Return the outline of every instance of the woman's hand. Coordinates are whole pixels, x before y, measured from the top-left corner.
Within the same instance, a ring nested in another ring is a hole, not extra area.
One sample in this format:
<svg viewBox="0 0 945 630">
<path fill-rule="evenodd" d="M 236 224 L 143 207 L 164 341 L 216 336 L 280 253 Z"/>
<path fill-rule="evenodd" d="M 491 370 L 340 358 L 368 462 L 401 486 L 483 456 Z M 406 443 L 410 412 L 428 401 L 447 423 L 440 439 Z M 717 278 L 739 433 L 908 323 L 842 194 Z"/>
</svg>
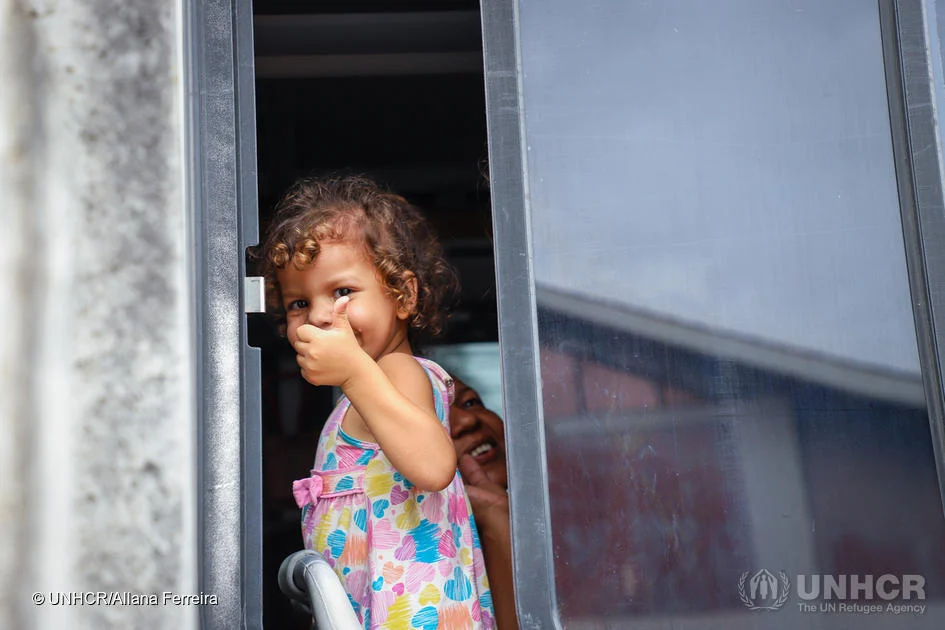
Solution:
<svg viewBox="0 0 945 630">
<path fill-rule="evenodd" d="M 346 296 L 336 300 L 333 306 L 333 320 L 331 326 L 325 329 L 309 324 L 302 324 L 297 330 L 297 339 L 293 344 L 303 378 L 313 385 L 343 386 L 351 376 L 357 364 L 358 353 L 367 357 L 358 343 L 347 317 L 347 306 L 350 299 Z"/>
<path fill-rule="evenodd" d="M 519 628 L 515 603 L 511 543 L 511 533 L 508 495 L 503 487 L 490 481 L 480 465 L 467 453 L 460 457 L 459 467 L 465 483 L 465 488 L 474 512 L 474 516 L 482 541 L 482 548 L 493 598 L 498 630 L 515 630 Z"/>
<path fill-rule="evenodd" d="M 499 485 L 491 482 L 480 465 L 468 452 L 459 459 L 459 467 L 478 527 L 483 537 L 503 541 L 506 545 L 510 544 L 510 522 L 509 501 L 507 491 Z"/>
</svg>

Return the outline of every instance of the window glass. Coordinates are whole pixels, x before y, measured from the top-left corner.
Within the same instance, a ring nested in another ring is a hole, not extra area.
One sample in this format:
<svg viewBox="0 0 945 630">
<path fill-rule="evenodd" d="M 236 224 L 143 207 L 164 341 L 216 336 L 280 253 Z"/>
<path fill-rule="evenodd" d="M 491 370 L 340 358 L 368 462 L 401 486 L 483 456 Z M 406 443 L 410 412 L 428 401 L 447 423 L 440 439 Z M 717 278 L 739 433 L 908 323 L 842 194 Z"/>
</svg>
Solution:
<svg viewBox="0 0 945 630">
<path fill-rule="evenodd" d="M 848 628 L 872 605 L 871 628 L 940 627 L 945 615 L 945 528 L 921 378 L 906 267 L 891 137 L 877 3 L 852 0 L 776 2 L 594 1 L 520 2 L 524 119 L 555 577 L 560 618 L 568 628 L 639 627 L 769 627 Z"/>
</svg>

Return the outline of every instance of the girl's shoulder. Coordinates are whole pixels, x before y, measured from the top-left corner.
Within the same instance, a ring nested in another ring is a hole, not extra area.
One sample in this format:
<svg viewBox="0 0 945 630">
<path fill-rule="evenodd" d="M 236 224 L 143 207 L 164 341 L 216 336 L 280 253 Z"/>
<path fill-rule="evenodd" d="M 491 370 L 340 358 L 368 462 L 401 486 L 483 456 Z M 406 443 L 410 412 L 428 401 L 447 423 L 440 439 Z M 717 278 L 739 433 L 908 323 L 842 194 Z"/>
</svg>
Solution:
<svg viewBox="0 0 945 630">
<path fill-rule="evenodd" d="M 381 358 L 378 363 L 394 384 L 400 386 L 406 380 L 429 382 L 434 391 L 434 395 L 438 397 L 442 393 L 448 401 L 447 408 L 454 398 L 454 386 L 452 377 L 439 365 L 434 361 L 422 357 L 399 353 L 394 353 Z"/>
<path fill-rule="evenodd" d="M 455 398 L 455 389 L 453 379 L 440 365 L 433 361 L 422 357 L 414 357 L 418 363 L 422 366 L 430 381 L 434 391 L 434 398 L 437 415 L 449 430 L 449 409 Z"/>
<path fill-rule="evenodd" d="M 433 385 L 434 389 L 441 389 L 445 391 L 450 405 L 455 397 L 455 390 L 453 378 L 438 364 L 432 360 L 421 357 L 414 357 L 419 364 L 424 368 Z"/>
<path fill-rule="evenodd" d="M 392 353 L 377 360 L 377 364 L 390 383 L 399 393 L 423 408 L 427 408 L 435 393 L 431 385 L 431 381 L 427 374 L 422 367 L 411 355 L 403 353 Z"/>
<path fill-rule="evenodd" d="M 419 358 L 405 353 L 398 352 L 385 355 L 377 360 L 377 364 L 389 377 L 394 376 L 420 378 L 424 378 L 423 366 Z"/>
</svg>

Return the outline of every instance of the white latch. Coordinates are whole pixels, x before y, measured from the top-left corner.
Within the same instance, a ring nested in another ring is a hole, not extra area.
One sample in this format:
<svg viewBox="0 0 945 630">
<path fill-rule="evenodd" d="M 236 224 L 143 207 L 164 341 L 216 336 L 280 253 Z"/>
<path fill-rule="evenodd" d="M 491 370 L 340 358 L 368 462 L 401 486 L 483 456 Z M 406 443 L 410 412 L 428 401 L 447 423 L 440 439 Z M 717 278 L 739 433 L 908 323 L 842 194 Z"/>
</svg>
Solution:
<svg viewBox="0 0 945 630">
<path fill-rule="evenodd" d="M 248 277 L 244 278 L 244 301 L 246 313 L 266 313 L 265 302 L 265 277 L 255 277 Z"/>
</svg>

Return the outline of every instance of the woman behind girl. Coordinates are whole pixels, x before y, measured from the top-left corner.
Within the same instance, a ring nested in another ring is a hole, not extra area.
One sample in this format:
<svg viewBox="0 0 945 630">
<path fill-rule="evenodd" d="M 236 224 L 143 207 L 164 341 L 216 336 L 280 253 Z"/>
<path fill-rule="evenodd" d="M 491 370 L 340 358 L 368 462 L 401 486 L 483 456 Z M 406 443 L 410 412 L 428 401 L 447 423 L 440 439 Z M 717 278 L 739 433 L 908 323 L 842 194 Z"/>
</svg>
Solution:
<svg viewBox="0 0 945 630">
<path fill-rule="evenodd" d="M 420 213 L 405 200 L 358 176 L 320 180 L 304 179 L 293 185 L 281 200 L 262 251 L 270 303 L 282 318 L 304 378 L 311 384 L 338 386 L 344 393 L 323 427 L 310 477 L 295 482 L 292 490 L 301 509 L 304 546 L 322 553 L 337 573 L 364 628 L 483 628 L 494 628 L 494 614 L 480 544 L 448 431 L 454 381 L 434 362 L 413 356 L 411 345 L 419 331 L 438 333 L 442 326 L 442 305 L 454 278 L 430 229 Z"/>
</svg>

